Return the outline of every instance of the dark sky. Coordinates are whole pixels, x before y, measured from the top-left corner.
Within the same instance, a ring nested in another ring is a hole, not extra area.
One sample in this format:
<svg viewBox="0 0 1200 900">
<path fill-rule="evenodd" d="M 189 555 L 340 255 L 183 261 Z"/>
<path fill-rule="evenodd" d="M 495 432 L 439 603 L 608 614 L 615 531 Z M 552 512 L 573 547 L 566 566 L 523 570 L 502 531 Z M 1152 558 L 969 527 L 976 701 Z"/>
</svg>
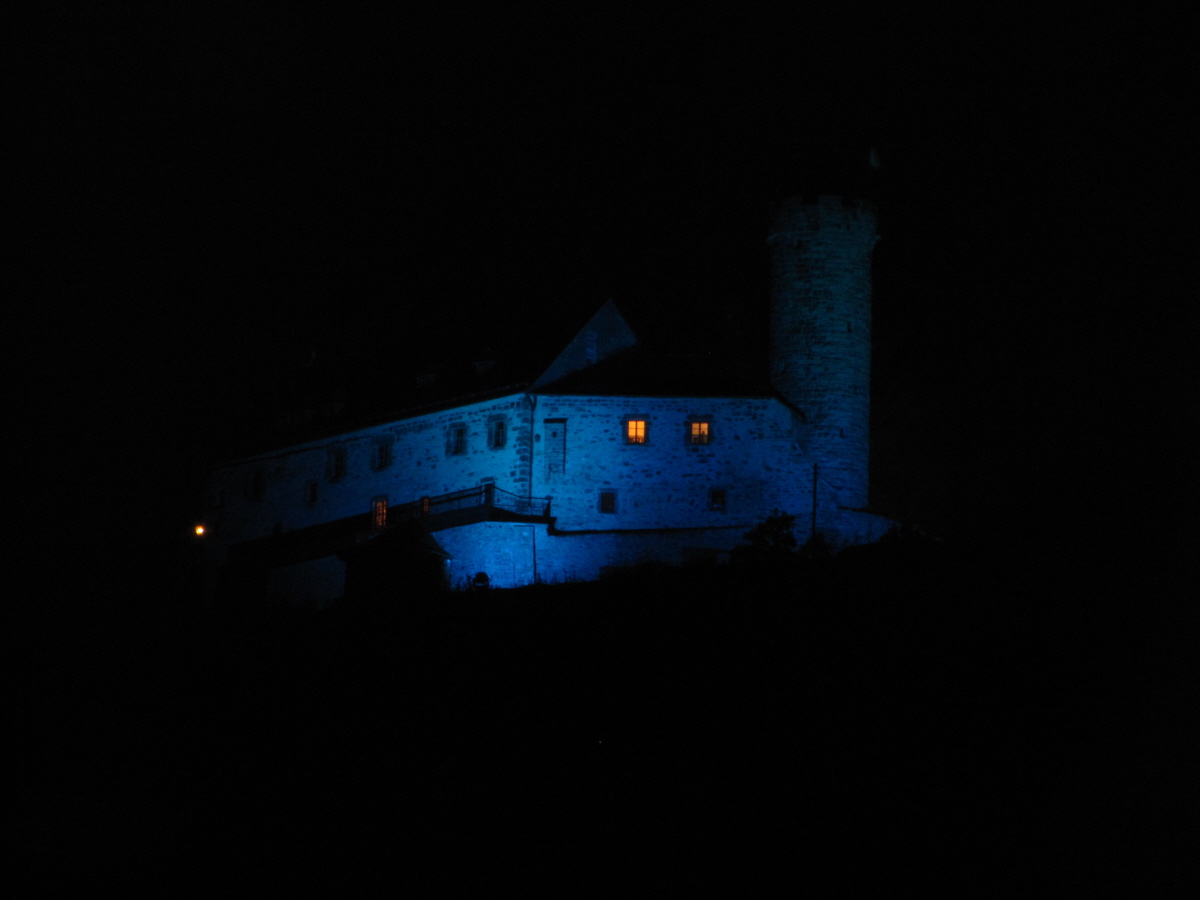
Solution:
<svg viewBox="0 0 1200 900">
<path fill-rule="evenodd" d="M 404 355 L 568 306 L 583 319 L 609 295 L 649 332 L 721 333 L 716 309 L 765 303 L 765 213 L 772 198 L 853 182 L 871 146 L 882 160 L 876 191 L 883 237 L 876 254 L 875 502 L 885 510 L 947 532 L 970 531 L 1052 495 L 1056 510 L 1096 501 L 1098 482 L 1149 485 L 1154 476 L 1125 453 L 1152 440 L 1176 453 L 1193 413 L 1179 417 L 1171 381 L 1184 375 L 1197 320 L 1170 272 L 1190 249 L 1183 201 L 1191 195 L 1195 17 L 1171 20 L 1128 6 L 1049 3 L 1015 13 L 846 2 L 789 14 L 630 10 L 562 3 L 400 14 L 260 3 L 95 4 L 40 4 L 7 43 L 12 165 L 25 196 L 9 246 L 32 411 L 56 410 L 41 434 L 61 472 L 38 503 L 108 506 L 119 496 L 126 510 L 105 540 L 161 549 L 192 520 L 198 479 L 219 438 L 277 375 L 316 352 L 322 360 Z"/>
</svg>

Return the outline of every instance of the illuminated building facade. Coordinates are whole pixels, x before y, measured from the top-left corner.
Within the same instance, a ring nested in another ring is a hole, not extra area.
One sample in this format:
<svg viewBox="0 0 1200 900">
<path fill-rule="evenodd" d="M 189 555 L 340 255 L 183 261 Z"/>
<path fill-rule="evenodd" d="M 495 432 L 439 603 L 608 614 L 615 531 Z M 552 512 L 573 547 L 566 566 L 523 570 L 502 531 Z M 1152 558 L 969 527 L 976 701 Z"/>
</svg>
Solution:
<svg viewBox="0 0 1200 900">
<path fill-rule="evenodd" d="M 458 587 L 484 583 L 497 587 L 597 578 L 609 567 L 722 559 L 754 525 L 778 509 L 796 515 L 796 537 L 803 542 L 815 525 L 835 546 L 869 542 L 881 536 L 892 523 L 866 511 L 870 364 L 870 256 L 877 236 L 871 206 L 824 196 L 813 202 L 790 201 L 780 206 L 769 239 L 772 263 L 769 373 L 760 378 L 745 366 L 721 369 L 710 360 L 657 358 L 641 344 L 612 301 L 605 303 L 550 363 L 526 381 L 471 391 L 233 461 L 212 473 L 206 536 L 216 566 L 266 594 L 319 605 L 344 595 L 386 592 L 386 584 L 416 577 Z M 471 364 L 481 378 L 498 364 L 488 358 Z M 432 373 L 413 379 L 422 386 L 437 382 Z"/>
</svg>

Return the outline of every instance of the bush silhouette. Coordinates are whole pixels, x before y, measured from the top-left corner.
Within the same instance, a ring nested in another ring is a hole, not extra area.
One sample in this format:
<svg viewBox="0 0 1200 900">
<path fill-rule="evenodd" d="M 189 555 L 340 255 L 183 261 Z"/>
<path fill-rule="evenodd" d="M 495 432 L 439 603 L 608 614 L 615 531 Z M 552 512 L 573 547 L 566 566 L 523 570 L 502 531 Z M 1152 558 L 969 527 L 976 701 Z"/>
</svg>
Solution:
<svg viewBox="0 0 1200 900">
<path fill-rule="evenodd" d="M 803 559 L 811 561 L 827 560 L 832 558 L 835 550 L 822 531 L 814 531 L 798 552 L 798 556 Z"/>
<path fill-rule="evenodd" d="M 745 533 L 743 537 L 744 543 L 733 549 L 731 556 L 735 563 L 777 564 L 791 561 L 796 558 L 797 541 L 793 532 L 795 516 L 776 510 L 768 517 Z"/>
</svg>

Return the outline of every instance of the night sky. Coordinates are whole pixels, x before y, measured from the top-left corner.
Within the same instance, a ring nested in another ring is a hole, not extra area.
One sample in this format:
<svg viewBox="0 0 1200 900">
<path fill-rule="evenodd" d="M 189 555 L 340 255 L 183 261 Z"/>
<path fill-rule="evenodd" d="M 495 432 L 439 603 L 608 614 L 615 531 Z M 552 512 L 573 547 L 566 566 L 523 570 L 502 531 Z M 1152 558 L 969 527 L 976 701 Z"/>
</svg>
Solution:
<svg viewBox="0 0 1200 900">
<path fill-rule="evenodd" d="M 90 540 L 123 579 L 152 572 L 162 585 L 187 576 L 178 554 L 197 509 L 202 473 L 243 417 L 313 355 L 331 370 L 430 352 L 430 348 L 569 308 L 581 323 L 609 296 L 642 332 L 719 343 L 728 310 L 766 307 L 765 232 L 769 202 L 784 195 L 862 185 L 870 148 L 881 164 L 869 187 L 879 205 L 882 239 L 876 252 L 873 506 L 951 537 L 1015 522 L 1082 521 L 1146 527 L 1132 512 L 1147 495 L 1178 510 L 1195 483 L 1162 478 L 1168 462 L 1185 454 L 1196 403 L 1179 395 L 1197 329 L 1193 305 L 1172 272 L 1190 252 L 1193 111 L 1195 19 L 1112 5 L 980 10 L 846 3 L 790 14 L 630 10 L 562 4 L 397 14 L 264 3 L 76 4 L 41 4 L 7 43 L 11 152 L 21 193 L 8 246 L 27 405 L 37 452 L 61 476 L 38 480 L 37 507 L 82 513 Z"/>
</svg>

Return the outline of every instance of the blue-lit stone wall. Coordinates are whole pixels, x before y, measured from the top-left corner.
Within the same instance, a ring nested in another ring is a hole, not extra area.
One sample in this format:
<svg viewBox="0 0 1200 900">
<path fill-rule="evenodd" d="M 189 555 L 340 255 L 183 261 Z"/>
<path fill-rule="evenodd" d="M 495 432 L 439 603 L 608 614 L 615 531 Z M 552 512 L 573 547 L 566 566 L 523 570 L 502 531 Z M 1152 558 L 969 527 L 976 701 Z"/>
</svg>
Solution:
<svg viewBox="0 0 1200 900">
<path fill-rule="evenodd" d="M 490 477 L 499 488 L 523 496 L 528 488 L 531 450 L 529 404 L 523 394 L 396 421 L 232 463 L 213 473 L 209 488 L 211 509 L 208 523 L 213 537 L 223 545 L 252 540 L 369 512 L 373 498 L 386 497 L 390 506 L 477 486 Z M 503 447 L 489 447 L 489 433 L 499 419 L 506 423 Z M 456 428 L 463 428 L 461 449 L 453 446 Z"/>
<path fill-rule="evenodd" d="M 550 581 L 565 580 L 593 580 L 604 574 L 605 570 L 651 563 L 678 565 L 701 560 L 723 561 L 728 559 L 728 551 L 740 541 L 745 528 L 728 526 L 724 528 L 685 529 L 657 531 L 626 531 L 587 533 L 548 533 L 544 541 L 539 537 L 539 578 Z"/>
<path fill-rule="evenodd" d="M 551 497 L 552 524 L 485 522 L 435 532 L 436 541 L 453 557 L 447 564 L 452 585 L 463 587 L 480 571 L 497 587 L 596 578 L 608 567 L 715 557 L 737 545 L 747 530 L 777 509 L 796 516 L 795 535 L 802 542 L 815 524 L 836 546 L 867 542 L 879 538 L 891 522 L 856 510 L 867 506 L 871 311 L 870 256 L 878 236 L 871 206 L 825 196 L 812 203 L 796 198 L 780 205 L 769 237 L 772 265 L 770 352 L 772 382 L 783 397 L 717 398 L 570 396 L 552 393 L 555 378 L 632 347 L 637 341 L 611 302 L 605 305 L 558 358 L 532 392 L 399 420 L 232 463 L 215 473 L 210 484 L 210 538 L 218 566 L 222 547 L 368 512 L 378 496 L 393 506 L 490 482 L 518 496 Z M 276 569 L 268 580 L 270 593 L 312 603 L 339 594 L 345 566 L 333 558 Z M 693 423 L 705 423 L 711 441 L 695 444 L 689 437 Z M 644 422 L 645 441 L 628 441 L 628 421 Z M 503 422 L 504 442 L 495 447 L 496 422 Z"/>
<path fill-rule="evenodd" d="M 795 515 L 797 540 L 808 538 L 814 513 L 813 466 L 801 448 L 807 429 L 795 412 L 774 398 L 644 398 L 545 395 L 515 396 L 389 423 L 231 464 L 213 475 L 211 490 L 221 501 L 210 520 L 215 546 L 240 543 L 367 512 L 374 497 L 387 496 L 390 505 L 473 487 L 491 478 L 503 490 L 551 499 L 552 525 L 487 521 L 435 532 L 434 537 L 451 556 L 447 566 L 452 586 L 464 587 L 481 571 L 495 587 L 595 579 L 607 568 L 653 562 L 680 564 L 699 559 L 718 559 L 738 544 L 747 530 L 777 509 Z M 275 569 L 269 574 L 269 595 L 319 606 L 341 595 L 345 564 L 333 557 Z M 889 523 L 875 517 L 838 508 L 838 492 L 822 475 L 815 491 L 817 528 L 838 545 L 875 540 Z M 644 423 L 644 442 L 629 443 L 626 428 L 631 418 Z M 693 444 L 690 435 L 692 422 L 704 422 L 710 441 Z M 488 446 L 497 420 L 506 422 L 504 447 Z M 455 446 L 454 431 L 463 428 L 462 448 Z"/>
<path fill-rule="evenodd" d="M 802 431 L 793 413 L 773 398 L 638 398 L 595 396 L 582 397 L 543 395 L 537 398 L 534 427 L 533 494 L 550 496 L 559 532 L 672 528 L 713 528 L 750 527 L 773 508 L 793 509 L 811 504 L 811 470 L 798 449 Z M 560 467 L 551 465 L 550 427 L 565 428 L 566 438 Z M 689 424 L 694 421 L 707 422 L 711 439 L 706 445 L 689 443 Z M 645 443 L 628 443 L 625 428 L 631 418 L 645 423 Z M 724 491 L 724 508 L 712 509 L 712 491 Z M 613 512 L 603 511 L 601 494 L 613 492 Z M 548 425 L 548 420 L 561 420 L 561 424 Z"/>
<path fill-rule="evenodd" d="M 439 532 L 434 537 L 454 557 L 447 563 L 452 587 L 466 588 L 478 572 L 485 572 L 492 587 L 516 587 L 540 581 L 547 583 L 596 580 L 607 570 L 649 563 L 681 565 L 697 562 L 726 562 L 730 551 L 741 542 L 747 526 L 653 530 L 563 532 L 549 526 L 485 522 Z M 870 542 L 879 539 L 892 523 L 882 517 L 821 505 L 818 510 L 818 528 L 835 547 Z M 811 508 L 797 511 L 794 535 L 801 544 L 810 534 Z"/>
<path fill-rule="evenodd" d="M 704 559 L 719 561 L 739 542 L 745 529 L 741 527 L 660 531 L 579 532 L 561 533 L 545 525 L 484 522 L 438 532 L 434 537 L 453 557 L 448 563 L 451 585 L 457 588 L 466 587 L 478 572 L 486 572 L 490 586 L 502 588 L 522 586 L 539 581 L 547 583 L 596 580 L 608 569 L 650 563 L 677 565 Z"/>
<path fill-rule="evenodd" d="M 770 352 L 772 381 L 779 390 L 806 415 L 810 429 L 804 446 L 838 494 L 842 506 L 861 508 L 867 505 L 868 471 L 871 299 L 870 256 L 877 239 L 875 215 L 871 206 L 822 195 L 816 203 L 793 197 L 778 208 L 769 238 L 771 254 L 771 299 Z"/>
</svg>

